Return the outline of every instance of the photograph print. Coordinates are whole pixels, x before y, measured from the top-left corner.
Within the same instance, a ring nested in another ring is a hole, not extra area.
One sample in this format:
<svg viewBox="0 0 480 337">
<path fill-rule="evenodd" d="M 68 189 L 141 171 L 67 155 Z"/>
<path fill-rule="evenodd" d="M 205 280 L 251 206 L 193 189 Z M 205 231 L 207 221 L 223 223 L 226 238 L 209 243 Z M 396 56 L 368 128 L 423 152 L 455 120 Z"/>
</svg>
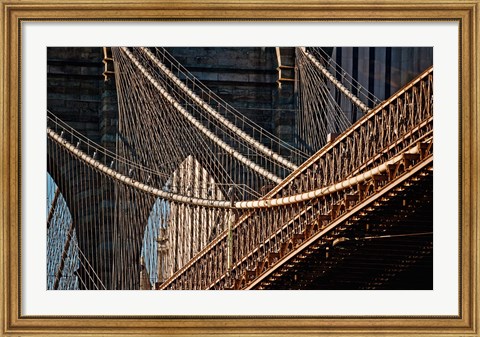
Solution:
<svg viewBox="0 0 480 337">
<path fill-rule="evenodd" d="M 433 290 L 433 47 L 122 47 L 47 47 L 47 290 Z"/>
</svg>

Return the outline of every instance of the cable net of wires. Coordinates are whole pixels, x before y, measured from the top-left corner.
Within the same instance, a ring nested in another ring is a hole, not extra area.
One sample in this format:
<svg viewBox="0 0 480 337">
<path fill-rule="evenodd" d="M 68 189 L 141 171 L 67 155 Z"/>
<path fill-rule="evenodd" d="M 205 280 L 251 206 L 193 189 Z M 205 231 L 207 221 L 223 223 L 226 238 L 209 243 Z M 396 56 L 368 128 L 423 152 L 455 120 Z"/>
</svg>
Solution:
<svg viewBox="0 0 480 337">
<path fill-rule="evenodd" d="M 140 48 L 157 66 L 160 70 L 186 93 L 188 93 L 193 101 L 199 104 L 211 114 L 215 116 L 224 125 L 234 130 L 235 135 L 239 136 L 261 152 L 271 157 L 283 165 L 292 169 L 309 158 L 307 154 L 303 153 L 293 146 L 262 128 L 220 97 L 206 86 L 199 80 L 179 62 L 164 48 L 155 47 L 157 48 Z"/>
<path fill-rule="evenodd" d="M 157 56 L 168 55 L 160 49 L 155 54 L 148 48 L 113 48 L 119 104 L 119 138 L 118 153 L 127 158 L 153 170 L 165 173 L 168 177 L 191 155 L 223 190 L 224 194 L 234 187 L 236 199 L 251 198 L 265 193 L 296 168 L 296 164 L 272 150 L 282 149 L 293 157 L 300 158 L 299 154 L 292 155 L 295 150 L 281 140 L 273 138 L 220 101 L 204 88 L 200 97 L 189 86 L 203 88 L 199 82 L 171 59 L 168 69 Z M 243 131 L 243 127 L 252 129 L 252 136 Z M 167 184 L 167 179 L 154 184 L 160 186 Z M 215 102 L 216 109 L 206 102 Z M 184 188 L 200 188 L 192 185 Z M 181 81 L 177 75 L 186 79 Z M 133 170 L 131 174 L 139 174 Z"/>
<path fill-rule="evenodd" d="M 167 182 L 157 190 L 150 186 L 142 189 L 131 173 L 131 162 L 89 141 L 50 114 L 48 134 L 48 169 L 53 179 L 48 185 L 56 191 L 64 191 L 65 198 L 57 196 L 56 206 L 52 196 L 47 202 L 49 231 L 48 274 L 49 289 L 139 289 L 141 271 L 145 273 L 150 286 L 167 278 L 189 261 L 204 247 L 226 229 L 227 219 L 231 213 L 228 206 L 232 203 L 224 199 L 233 197 L 232 189 L 223 194 L 224 187 L 216 184 L 212 177 L 192 155 L 179 165 L 167 180 L 160 173 L 150 179 L 152 183 L 163 180 Z M 154 174 L 138 164 L 135 170 L 143 176 Z M 78 283 L 65 284 L 67 276 Z M 154 194 L 155 190 L 162 193 L 160 197 Z M 55 189 L 53 181 L 57 182 L 59 187 Z M 57 285 L 56 277 L 63 283 Z M 118 166 L 123 172 L 115 171 Z M 195 204 L 195 199 L 203 202 Z"/>
<path fill-rule="evenodd" d="M 190 88 L 182 86 L 178 76 L 172 76 L 151 50 L 143 48 L 114 48 L 117 87 L 119 96 L 119 125 L 116 152 L 111 152 L 90 141 L 48 112 L 47 168 L 63 197 L 66 208 L 55 217 L 59 227 L 52 231 L 52 237 L 61 236 L 49 256 L 55 256 L 49 275 L 56 275 L 50 283 L 54 290 L 59 275 L 68 275 L 58 256 L 77 254 L 76 263 L 71 267 L 79 282 L 70 286 L 82 289 L 151 289 L 154 283 L 161 283 L 189 264 L 199 253 L 217 245 L 218 255 L 207 263 L 227 269 L 253 249 L 264 246 L 265 240 L 281 226 L 305 219 L 296 215 L 309 211 L 310 201 L 330 194 L 339 200 L 343 195 L 338 193 L 386 171 L 388 167 L 401 159 L 401 153 L 388 160 L 382 156 L 378 167 L 357 166 L 397 140 L 399 130 L 412 136 L 413 127 L 423 121 L 421 111 L 430 119 L 429 109 L 409 110 L 408 119 L 398 113 L 395 124 L 404 127 L 389 130 L 392 134 L 374 138 L 376 142 L 366 150 L 352 152 L 359 158 L 347 162 L 339 154 L 346 153 L 344 145 L 361 150 L 365 142 L 354 143 L 346 138 L 326 148 L 332 155 L 320 152 L 275 189 L 268 193 L 285 175 L 296 167 L 292 162 L 263 146 L 264 141 L 255 140 L 223 113 L 219 114 Z M 317 68 L 310 58 L 299 57 L 304 64 L 299 68 L 300 80 L 318 84 L 317 92 L 310 83 L 301 88 L 308 111 L 324 109 L 325 116 L 334 112 L 325 123 L 330 127 L 324 134 L 345 129 L 343 118 L 335 115 L 342 112 L 333 103 L 331 111 L 321 106 L 331 93 Z M 386 130 L 381 126 L 392 121 L 391 110 L 386 108 L 369 115 L 357 133 L 352 129 L 345 137 L 365 139 L 371 130 Z M 243 229 L 235 238 L 235 245 L 230 245 L 227 239 L 233 228 Z M 333 203 L 326 199 L 320 214 L 327 214 Z M 429 102 L 430 95 L 428 90 L 422 97 Z M 54 196 L 46 205 L 52 210 Z M 311 134 L 309 141 L 321 141 Z M 188 280 L 197 284 L 206 280 Z M 53 222 L 48 214 L 47 226 Z M 275 239 L 275 248 L 282 243 Z M 318 213 L 312 213 L 311 221 Z"/>
</svg>

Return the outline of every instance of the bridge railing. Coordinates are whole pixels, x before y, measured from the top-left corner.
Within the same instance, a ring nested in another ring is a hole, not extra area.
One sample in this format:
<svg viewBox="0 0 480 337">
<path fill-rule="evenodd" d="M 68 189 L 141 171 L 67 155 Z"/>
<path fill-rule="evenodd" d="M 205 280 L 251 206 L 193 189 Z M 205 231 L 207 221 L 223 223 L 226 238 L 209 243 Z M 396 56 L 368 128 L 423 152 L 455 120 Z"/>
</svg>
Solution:
<svg viewBox="0 0 480 337">
<path fill-rule="evenodd" d="M 417 159 L 422 152 L 422 147 L 432 142 L 433 126 L 433 68 L 430 68 L 390 98 L 382 103 L 303 164 L 281 183 L 263 198 L 271 199 L 329 187 L 351 180 L 355 181 L 362 174 L 371 177 L 373 190 L 386 183 L 385 173 L 393 166 L 395 175 L 399 167 Z M 340 215 L 353 203 L 370 193 L 369 186 L 362 184 L 349 183 L 337 191 L 342 193 L 326 193 L 320 197 L 277 207 L 265 208 L 244 213 L 235 213 L 236 224 L 213 241 L 185 266 L 158 288 L 163 289 L 212 289 L 239 288 L 238 280 L 256 276 L 278 260 L 282 252 L 297 238 L 305 237 L 305 232 L 317 230 Z"/>
</svg>

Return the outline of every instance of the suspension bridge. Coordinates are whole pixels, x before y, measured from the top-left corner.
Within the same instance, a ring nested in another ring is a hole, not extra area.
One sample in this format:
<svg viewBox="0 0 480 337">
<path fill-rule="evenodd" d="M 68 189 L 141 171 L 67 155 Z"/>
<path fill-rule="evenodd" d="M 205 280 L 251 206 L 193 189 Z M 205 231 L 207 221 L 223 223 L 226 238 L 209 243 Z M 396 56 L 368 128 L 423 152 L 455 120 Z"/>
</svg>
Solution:
<svg viewBox="0 0 480 337">
<path fill-rule="evenodd" d="M 105 61 L 107 72 L 114 76 L 118 100 L 118 129 L 114 148 L 108 148 L 92 141 L 60 118 L 53 109 L 48 111 L 47 146 L 48 167 L 47 228 L 47 289 L 216 289 L 404 289 L 430 287 L 431 281 L 416 280 L 412 275 L 431 271 L 433 242 L 433 68 L 429 67 L 392 96 L 382 101 L 359 84 L 320 48 L 295 48 L 295 74 L 292 78 L 297 92 L 296 132 L 300 141 L 294 143 L 280 139 L 249 119 L 203 84 L 164 48 L 110 48 Z M 352 124 L 338 103 L 338 97 L 348 101 L 361 117 Z"/>
</svg>

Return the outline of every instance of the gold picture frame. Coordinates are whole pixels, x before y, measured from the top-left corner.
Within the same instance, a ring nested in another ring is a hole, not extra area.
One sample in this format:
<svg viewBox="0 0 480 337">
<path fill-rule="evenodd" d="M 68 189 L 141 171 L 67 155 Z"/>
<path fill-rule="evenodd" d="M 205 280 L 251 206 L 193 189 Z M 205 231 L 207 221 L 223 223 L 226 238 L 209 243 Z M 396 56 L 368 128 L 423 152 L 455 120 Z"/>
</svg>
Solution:
<svg viewBox="0 0 480 337">
<path fill-rule="evenodd" d="M 94 1 L 64 0 L 1 0 L 2 33 L 1 38 L 2 58 L 0 94 L 1 110 L 0 126 L 1 130 L 1 230 L 0 241 L 1 271 L 0 284 L 2 303 L 1 307 L 0 336 L 50 335 L 145 335 L 174 336 L 187 335 L 278 336 L 282 335 L 311 336 L 320 334 L 337 335 L 420 335 L 479 336 L 479 241 L 479 172 L 480 135 L 479 60 L 478 56 L 480 4 L 479 0 L 444 1 L 440 0 L 375 1 L 353 0 L 338 1 L 300 0 L 293 2 L 286 0 L 248 0 L 238 4 L 230 1 L 155 0 L 140 2 L 113 0 Z M 459 165 L 461 190 L 460 201 L 460 273 L 459 316 L 414 316 L 406 317 L 384 316 L 341 316 L 335 317 L 269 316 L 234 317 L 216 316 L 167 317 L 119 316 L 24 316 L 21 312 L 21 249 L 20 245 L 21 221 L 21 182 L 19 173 L 21 169 L 21 80 L 21 24 L 30 21 L 60 21 L 66 21 L 117 21 L 162 20 L 198 21 L 202 20 L 279 21 L 295 22 L 300 20 L 317 21 L 456 21 L 459 26 L 459 66 L 461 158 Z"/>
</svg>

